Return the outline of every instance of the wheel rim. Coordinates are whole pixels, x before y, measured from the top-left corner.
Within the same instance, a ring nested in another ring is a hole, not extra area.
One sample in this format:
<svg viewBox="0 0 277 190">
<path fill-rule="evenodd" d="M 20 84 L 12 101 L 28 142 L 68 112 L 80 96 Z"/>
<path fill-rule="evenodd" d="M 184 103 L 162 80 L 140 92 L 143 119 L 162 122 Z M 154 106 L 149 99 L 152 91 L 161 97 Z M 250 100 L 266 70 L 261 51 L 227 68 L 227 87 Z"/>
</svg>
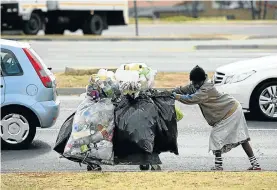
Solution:
<svg viewBox="0 0 277 190">
<path fill-rule="evenodd" d="M 17 114 L 8 114 L 10 115 L 6 115 L 1 121 L 1 126 L 0 135 L 2 139 L 6 142 L 10 144 L 18 144 L 22 142 L 28 137 L 30 129 L 29 124 L 27 120 L 24 116 Z"/>
<path fill-rule="evenodd" d="M 272 85 L 274 86 L 270 86 L 263 90 L 261 94 L 260 93 L 259 102 L 260 108 L 264 114 L 268 117 L 273 118 L 277 118 L 277 85 Z"/>
</svg>

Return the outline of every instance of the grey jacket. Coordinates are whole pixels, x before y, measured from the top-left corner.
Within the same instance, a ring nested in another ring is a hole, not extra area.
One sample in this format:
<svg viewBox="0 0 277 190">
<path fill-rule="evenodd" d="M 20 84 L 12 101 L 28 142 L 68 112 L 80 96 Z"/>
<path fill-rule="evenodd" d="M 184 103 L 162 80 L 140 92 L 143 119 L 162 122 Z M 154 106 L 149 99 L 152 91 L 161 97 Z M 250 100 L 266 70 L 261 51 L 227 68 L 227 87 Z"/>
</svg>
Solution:
<svg viewBox="0 0 277 190">
<path fill-rule="evenodd" d="M 205 118 L 209 125 L 214 126 L 221 121 L 226 118 L 226 117 L 233 108 L 237 105 L 238 105 L 238 101 L 231 96 L 230 95 L 221 93 L 217 91 L 214 85 L 211 81 L 207 80 L 206 80 L 199 90 L 197 90 L 192 86 L 194 85 L 189 85 L 177 88 L 172 91 L 178 94 L 181 94 L 180 99 L 179 101 L 185 104 L 191 105 L 196 104 L 198 104 Z"/>
</svg>

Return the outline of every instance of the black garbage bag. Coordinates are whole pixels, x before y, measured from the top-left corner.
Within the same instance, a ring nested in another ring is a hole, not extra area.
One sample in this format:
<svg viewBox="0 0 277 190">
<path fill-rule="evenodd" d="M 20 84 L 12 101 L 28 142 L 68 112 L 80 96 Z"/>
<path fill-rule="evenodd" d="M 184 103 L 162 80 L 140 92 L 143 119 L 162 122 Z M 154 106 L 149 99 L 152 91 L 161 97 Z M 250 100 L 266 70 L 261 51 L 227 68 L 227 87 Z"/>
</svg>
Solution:
<svg viewBox="0 0 277 190">
<path fill-rule="evenodd" d="M 115 131 L 113 140 L 115 156 L 122 157 L 132 154 L 141 153 L 146 153 L 148 154 L 166 152 L 172 152 L 178 156 L 178 152 L 177 137 L 178 136 L 176 115 L 175 108 L 175 100 L 171 97 L 169 92 L 160 92 L 155 90 L 151 90 L 140 94 L 136 99 L 125 96 L 115 109 Z"/>
<path fill-rule="evenodd" d="M 76 112 L 75 112 L 67 118 L 61 127 L 58 135 L 56 141 L 55 145 L 53 149 L 54 150 L 58 153 L 62 155 L 63 155 L 65 147 L 70 137 L 72 131 L 72 127 L 74 116 Z"/>
<path fill-rule="evenodd" d="M 149 91 L 151 95 L 150 96 L 157 107 L 157 109 L 159 117 L 159 130 L 156 131 L 156 134 L 154 151 L 159 153 L 160 152 L 165 152 L 169 151 L 172 152 L 177 155 L 179 154 L 178 151 L 177 136 L 178 138 L 177 120 L 175 108 L 175 101 L 173 97 L 171 97 L 171 93 L 166 91 L 162 92 L 160 92 L 156 90 L 152 90 L 150 91 Z"/>
<path fill-rule="evenodd" d="M 114 155 L 120 158 L 125 157 L 132 154 L 152 154 L 154 147 L 154 143 L 156 131 L 159 125 L 158 122 L 158 114 L 157 109 L 151 98 L 144 96 L 140 96 L 133 100 L 129 95 L 124 96 L 115 109 L 115 127 L 113 140 L 114 150 Z"/>
</svg>

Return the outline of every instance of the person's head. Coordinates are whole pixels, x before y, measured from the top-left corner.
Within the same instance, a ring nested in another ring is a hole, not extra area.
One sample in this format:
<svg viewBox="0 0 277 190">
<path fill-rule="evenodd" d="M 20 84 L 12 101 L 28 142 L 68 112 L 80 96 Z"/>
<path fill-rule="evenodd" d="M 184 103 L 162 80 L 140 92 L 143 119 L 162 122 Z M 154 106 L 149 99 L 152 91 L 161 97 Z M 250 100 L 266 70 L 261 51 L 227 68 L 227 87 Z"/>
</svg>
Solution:
<svg viewBox="0 0 277 190">
<path fill-rule="evenodd" d="M 192 69 L 190 73 L 190 80 L 193 86 L 197 89 L 198 89 L 202 86 L 205 81 L 207 77 L 207 76 L 203 68 L 202 68 L 197 65 L 197 66 Z"/>
</svg>

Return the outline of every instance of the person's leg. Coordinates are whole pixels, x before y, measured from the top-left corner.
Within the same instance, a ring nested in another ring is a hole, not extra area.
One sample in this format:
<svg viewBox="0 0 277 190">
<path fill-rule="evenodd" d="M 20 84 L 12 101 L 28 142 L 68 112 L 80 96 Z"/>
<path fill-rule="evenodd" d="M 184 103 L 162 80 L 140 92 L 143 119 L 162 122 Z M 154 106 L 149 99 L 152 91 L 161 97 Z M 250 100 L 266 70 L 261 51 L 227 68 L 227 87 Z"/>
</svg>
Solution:
<svg viewBox="0 0 277 190">
<path fill-rule="evenodd" d="M 223 170 L 223 161 L 222 157 L 221 152 L 222 151 L 218 150 L 214 152 L 215 156 L 215 167 L 211 169 L 214 170 Z"/>
<path fill-rule="evenodd" d="M 250 145 L 251 144 L 247 141 L 248 142 L 243 143 L 242 146 L 245 152 L 249 158 L 250 164 L 251 162 L 252 167 L 251 167 L 247 170 L 261 170 L 260 166 L 255 156 L 254 155 L 252 148 Z"/>
</svg>

